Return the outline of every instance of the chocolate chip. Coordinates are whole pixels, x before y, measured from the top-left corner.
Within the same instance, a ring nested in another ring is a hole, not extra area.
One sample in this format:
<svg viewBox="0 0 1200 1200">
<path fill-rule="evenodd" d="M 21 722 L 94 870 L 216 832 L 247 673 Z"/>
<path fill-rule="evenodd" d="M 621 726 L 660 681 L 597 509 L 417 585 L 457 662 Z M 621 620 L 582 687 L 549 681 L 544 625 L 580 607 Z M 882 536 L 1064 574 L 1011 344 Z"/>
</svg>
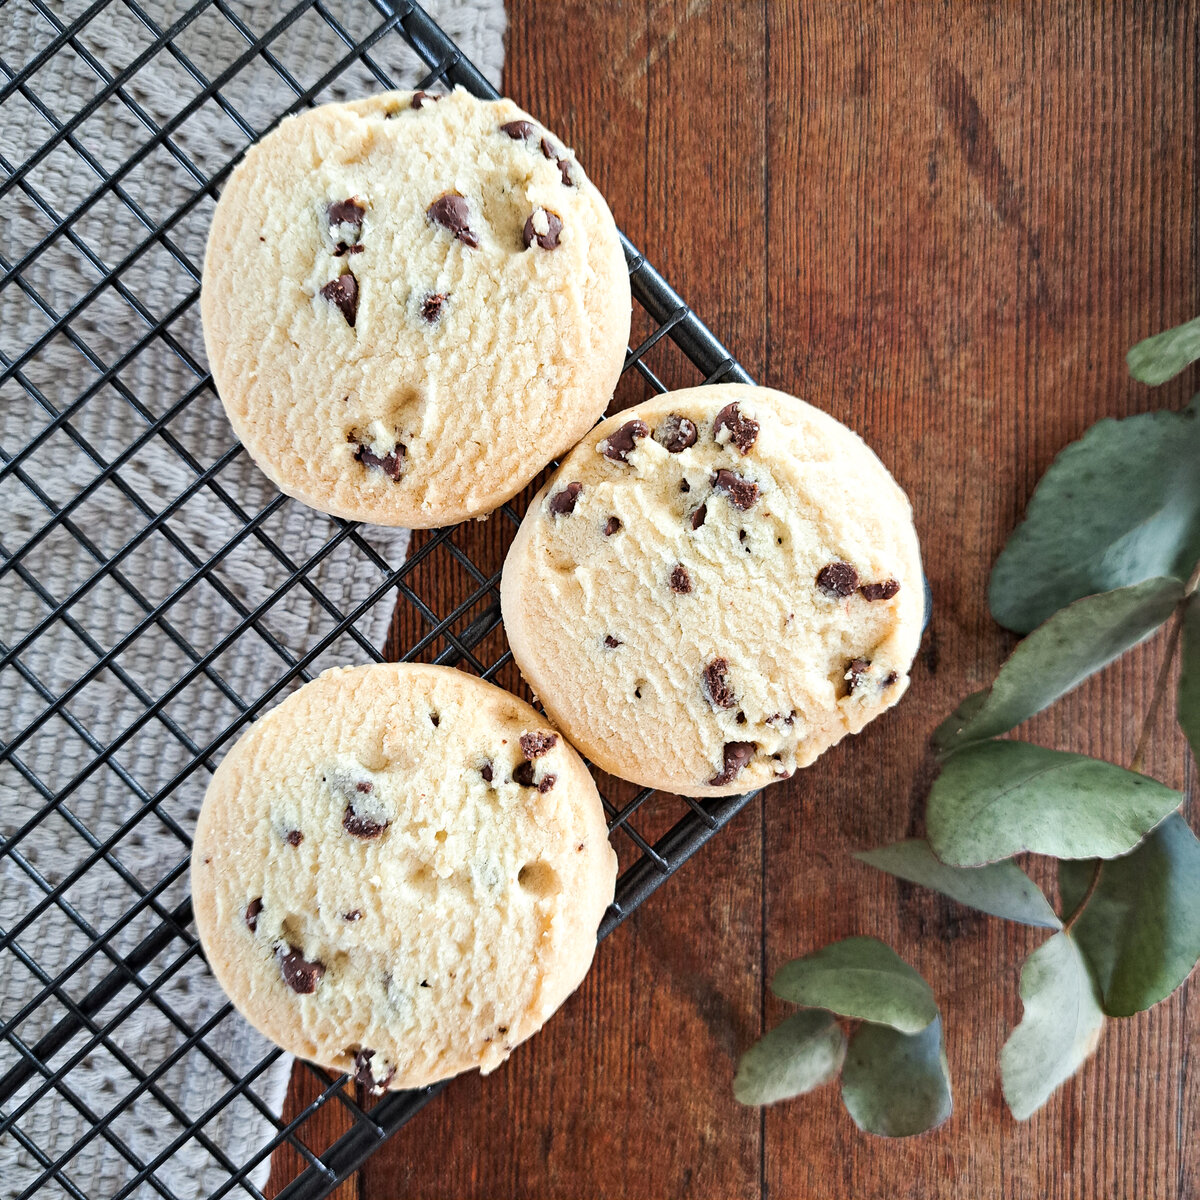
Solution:
<svg viewBox="0 0 1200 1200">
<path fill-rule="evenodd" d="M 327 216 L 331 229 L 344 224 L 360 228 L 365 214 L 365 206 L 352 198 L 341 201 L 332 202 L 327 207 Z M 353 240 L 358 241 L 357 233 Z"/>
<path fill-rule="evenodd" d="M 519 742 L 522 752 L 529 761 L 547 753 L 557 744 L 558 738 L 557 734 L 538 731 L 520 735 Z"/>
<path fill-rule="evenodd" d="M 540 138 L 539 147 L 544 158 L 551 161 L 556 160 L 557 151 L 545 136 Z"/>
<path fill-rule="evenodd" d="M 870 583 L 864 584 L 858 589 L 866 601 L 890 600 L 900 591 L 900 583 L 893 578 L 879 583 Z"/>
<path fill-rule="evenodd" d="M 715 786 L 722 786 L 732 781 L 753 756 L 756 750 L 756 744 L 752 742 L 732 742 L 724 744 L 723 753 L 723 769 L 709 780 L 709 784 Z"/>
<path fill-rule="evenodd" d="M 605 537 L 611 536 L 617 532 L 622 528 L 622 523 L 617 517 L 613 516 L 608 518 L 604 530 Z"/>
<path fill-rule="evenodd" d="M 582 490 L 583 485 L 579 482 L 570 482 L 564 488 L 551 497 L 548 504 L 549 511 L 552 516 L 570 515 L 574 510 L 576 501 Z"/>
<path fill-rule="evenodd" d="M 528 787 L 534 786 L 534 778 L 535 768 L 533 762 L 529 761 L 524 761 L 515 768 L 513 772 L 513 780 L 520 785 Z"/>
<path fill-rule="evenodd" d="M 490 783 L 493 781 L 494 774 L 492 764 L 489 762 L 483 765 L 480 769 L 481 776 L 484 781 Z"/>
<path fill-rule="evenodd" d="M 681 478 L 679 486 L 679 491 L 685 494 L 690 492 L 690 484 L 686 478 Z"/>
<path fill-rule="evenodd" d="M 570 160 L 566 158 L 559 158 L 556 164 L 559 169 L 561 180 L 564 185 L 569 187 L 574 186 L 574 181 L 571 174 L 570 165 Z"/>
<path fill-rule="evenodd" d="M 888 687 L 892 686 L 898 681 L 899 677 L 897 671 L 890 671 L 881 681 L 881 687 Z"/>
<path fill-rule="evenodd" d="M 706 504 L 701 504 L 693 513 L 691 519 L 691 526 L 693 530 L 697 530 L 704 524 L 707 513 L 707 508 Z"/>
<path fill-rule="evenodd" d="M 403 473 L 403 461 L 406 454 L 406 447 L 398 442 L 394 449 L 381 456 L 377 454 L 368 447 L 360 445 L 356 453 L 356 458 L 366 467 L 381 470 L 394 481 L 399 481 Z"/>
<path fill-rule="evenodd" d="M 322 297 L 336 305 L 351 328 L 355 326 L 358 303 L 358 286 L 355 277 L 347 271 L 337 278 L 325 284 L 320 290 Z"/>
<path fill-rule="evenodd" d="M 378 822 L 370 817 L 356 812 L 353 805 L 347 805 L 344 812 L 342 824 L 345 830 L 353 836 L 364 840 L 373 839 L 380 836 L 389 826 L 389 821 Z"/>
<path fill-rule="evenodd" d="M 429 984 L 427 980 L 422 980 L 419 985 L 419 987 L 428 989 L 431 985 Z"/>
<path fill-rule="evenodd" d="M 861 657 L 848 661 L 844 677 L 848 683 L 848 693 L 856 690 L 869 670 L 871 661 Z"/>
<path fill-rule="evenodd" d="M 367 1088 L 373 1094 L 382 1094 L 395 1076 L 395 1067 L 389 1065 L 381 1076 L 376 1076 L 372 1069 L 370 1060 L 375 1056 L 375 1051 L 368 1049 L 362 1049 L 355 1052 L 354 1057 L 354 1078 L 359 1084 Z"/>
<path fill-rule="evenodd" d="M 512 121 L 500 126 L 500 130 L 513 140 L 524 140 L 536 134 L 536 127 L 529 121 L 523 119 Z"/>
<path fill-rule="evenodd" d="M 717 435 L 723 430 L 728 430 L 730 440 L 744 456 L 754 444 L 759 431 L 759 424 L 751 419 L 742 415 L 736 402 L 721 408 L 714 420 L 714 438 L 720 440 Z"/>
<path fill-rule="evenodd" d="M 539 210 L 545 213 L 547 224 L 547 229 L 545 233 L 538 233 L 534 226 L 534 218 L 535 214 L 530 216 L 525 223 L 522 236 L 523 245 L 527 250 L 536 241 L 537 245 L 545 250 L 554 250 L 558 245 L 563 223 L 558 215 L 548 210 Z"/>
<path fill-rule="evenodd" d="M 261 896 L 250 901 L 245 910 L 244 918 L 247 926 L 251 932 L 256 932 L 258 917 L 262 911 L 263 907 L 263 902 Z"/>
<path fill-rule="evenodd" d="M 741 510 L 747 510 L 753 506 L 759 495 L 758 485 L 724 468 L 717 471 L 711 482 L 716 489 L 727 493 L 731 503 Z"/>
<path fill-rule="evenodd" d="M 420 110 L 425 104 L 439 102 L 442 97 L 438 94 L 429 93 L 424 91 L 419 91 L 413 94 L 411 102 L 411 107 L 415 110 Z"/>
<path fill-rule="evenodd" d="M 695 444 L 698 436 L 696 424 L 686 417 L 675 414 L 669 414 L 655 431 L 654 438 L 672 454 L 679 453 Z"/>
<path fill-rule="evenodd" d="M 288 830 L 285 835 L 285 839 L 291 846 L 296 847 L 300 845 L 305 835 L 299 830 Z"/>
<path fill-rule="evenodd" d="M 777 724 L 785 725 L 790 727 L 794 724 L 796 713 L 793 709 L 791 713 L 785 716 L 782 712 L 777 712 L 765 718 L 765 722 L 772 725 Z"/>
<path fill-rule="evenodd" d="M 647 437 L 650 429 L 642 420 L 634 419 L 624 424 L 606 438 L 603 452 L 605 456 L 611 460 L 624 463 L 628 461 L 628 455 L 635 447 L 636 440 Z"/>
<path fill-rule="evenodd" d="M 745 542 L 747 536 L 745 528 L 739 530 L 739 542 Z"/>
<path fill-rule="evenodd" d="M 739 711 L 736 716 L 736 723 L 740 725 L 745 724 L 747 719 L 743 711 Z"/>
<path fill-rule="evenodd" d="M 728 679 L 728 664 L 726 658 L 720 657 L 713 660 L 703 670 L 704 692 L 710 703 L 716 708 L 729 709 L 735 704 L 735 696 Z"/>
<path fill-rule="evenodd" d="M 542 794 L 548 793 L 554 786 L 556 782 L 556 775 L 552 774 L 545 774 L 537 786 L 538 792 Z"/>
<path fill-rule="evenodd" d="M 420 312 L 423 319 L 431 324 L 437 321 L 441 316 L 443 307 L 448 297 L 446 293 L 432 293 L 425 296 L 422 302 Z"/>
<path fill-rule="evenodd" d="M 349 245 L 344 242 L 338 242 L 334 252 L 334 256 L 340 257 L 348 254 L 351 255 L 362 253 L 365 249 L 364 245 L 360 243 Z"/>
<path fill-rule="evenodd" d="M 315 991 L 325 972 L 325 965 L 319 961 L 307 961 L 298 947 L 288 945 L 285 952 L 284 946 L 280 945 L 276 951 L 283 979 L 292 990 L 299 994 L 310 994 Z"/>
<path fill-rule="evenodd" d="M 435 712 L 430 712 L 430 718 L 431 722 L 436 729 L 440 724 L 440 715 Z"/>
<path fill-rule="evenodd" d="M 691 592 L 692 586 L 689 571 L 681 564 L 677 564 L 671 573 L 669 582 L 671 591 L 680 594 L 687 594 Z"/>
<path fill-rule="evenodd" d="M 351 923 L 356 922 L 362 918 L 363 914 L 361 910 L 357 909 L 346 912 L 343 915 L 343 921 Z"/>
<path fill-rule="evenodd" d="M 476 249 L 479 245 L 478 235 L 469 227 L 469 207 L 465 198 L 458 193 L 448 192 L 437 199 L 427 208 L 427 215 L 437 224 L 445 228 L 456 238 L 469 247 Z"/>
<path fill-rule="evenodd" d="M 851 564 L 844 562 L 833 562 L 821 568 L 816 577 L 816 583 L 819 589 L 828 596 L 835 598 L 844 598 L 854 592 L 858 586 L 858 573 Z"/>
<path fill-rule="evenodd" d="M 604 644 L 608 649 L 616 648 L 623 644 L 620 640 L 611 635 L 605 635 Z"/>
<path fill-rule="evenodd" d="M 368 795 L 372 793 L 374 789 L 373 783 L 368 780 L 363 780 L 355 782 L 355 791 L 360 794 Z"/>
</svg>

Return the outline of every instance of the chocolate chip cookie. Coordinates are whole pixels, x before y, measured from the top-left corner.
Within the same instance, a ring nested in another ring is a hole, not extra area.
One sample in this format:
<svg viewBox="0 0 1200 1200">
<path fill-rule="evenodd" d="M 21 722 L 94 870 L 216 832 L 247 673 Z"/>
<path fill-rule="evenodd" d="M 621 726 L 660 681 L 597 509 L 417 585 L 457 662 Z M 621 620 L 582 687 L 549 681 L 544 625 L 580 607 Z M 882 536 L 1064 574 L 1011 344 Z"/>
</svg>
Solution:
<svg viewBox="0 0 1200 1200">
<path fill-rule="evenodd" d="M 698 796 L 742 792 L 787 776 L 896 702 L 904 692 L 923 626 L 925 590 L 909 501 L 878 459 L 850 429 L 802 401 L 770 389 L 722 384 L 664 394 L 602 422 L 574 449 L 531 504 L 505 562 L 502 584 L 503 616 L 514 658 L 548 714 L 582 752 L 606 771 L 647 786 Z"/>
<path fill-rule="evenodd" d="M 193 904 L 203 948 L 219 981 L 242 1014 L 278 1045 L 336 1071 L 349 1071 L 372 1090 L 421 1086 L 473 1067 L 489 1072 L 541 1026 L 581 981 L 593 957 L 598 924 L 613 895 L 616 867 L 595 785 L 575 750 L 530 706 L 487 683 L 446 667 L 391 664 L 327 671 L 258 721 L 234 746 L 213 776 L 198 822 L 191 863 Z"/>
<path fill-rule="evenodd" d="M 630 317 L 628 274 L 611 213 L 570 150 L 510 101 L 482 102 L 460 89 L 446 95 L 395 92 L 350 103 L 327 105 L 288 119 L 249 151 L 224 188 L 209 236 L 201 294 L 205 341 L 215 384 L 235 430 L 258 465 L 283 491 L 336 516 L 381 524 L 428 527 L 485 514 L 522 488 L 550 459 L 568 449 L 599 418 L 611 397 L 627 345 Z"/>
</svg>

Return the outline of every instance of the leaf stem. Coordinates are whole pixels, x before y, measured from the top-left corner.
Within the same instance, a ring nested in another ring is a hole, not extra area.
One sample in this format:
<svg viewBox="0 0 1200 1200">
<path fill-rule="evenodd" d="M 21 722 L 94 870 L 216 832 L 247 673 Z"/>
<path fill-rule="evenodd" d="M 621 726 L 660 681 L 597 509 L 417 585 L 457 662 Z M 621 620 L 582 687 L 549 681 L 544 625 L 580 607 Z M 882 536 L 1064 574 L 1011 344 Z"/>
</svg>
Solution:
<svg viewBox="0 0 1200 1200">
<path fill-rule="evenodd" d="M 1094 859 L 1092 875 L 1087 888 L 1075 909 L 1063 922 L 1063 932 L 1068 933 L 1083 912 L 1098 887 L 1104 863 L 1103 859 Z"/>
<path fill-rule="evenodd" d="M 1181 602 L 1177 608 L 1173 618 L 1165 655 L 1156 680 L 1153 695 L 1143 723 L 1136 750 L 1130 765 L 1130 771 L 1141 773 L 1148 748 L 1151 731 L 1164 698 L 1172 667 L 1182 630 L 1185 602 Z M 1200 566 L 1192 577 L 1200 576 Z"/>
</svg>

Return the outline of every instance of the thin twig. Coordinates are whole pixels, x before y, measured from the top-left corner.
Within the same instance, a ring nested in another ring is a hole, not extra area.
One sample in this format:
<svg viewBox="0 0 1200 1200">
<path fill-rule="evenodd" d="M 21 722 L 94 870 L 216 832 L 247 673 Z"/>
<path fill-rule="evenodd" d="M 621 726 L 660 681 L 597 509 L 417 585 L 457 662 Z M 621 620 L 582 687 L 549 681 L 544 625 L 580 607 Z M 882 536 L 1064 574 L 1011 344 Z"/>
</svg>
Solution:
<svg viewBox="0 0 1200 1200">
<path fill-rule="evenodd" d="M 1063 921 L 1063 933 L 1069 932 L 1086 907 L 1098 887 L 1104 863 L 1103 859 L 1095 859 L 1093 865 L 1092 875 L 1084 894 L 1070 916 Z"/>
</svg>

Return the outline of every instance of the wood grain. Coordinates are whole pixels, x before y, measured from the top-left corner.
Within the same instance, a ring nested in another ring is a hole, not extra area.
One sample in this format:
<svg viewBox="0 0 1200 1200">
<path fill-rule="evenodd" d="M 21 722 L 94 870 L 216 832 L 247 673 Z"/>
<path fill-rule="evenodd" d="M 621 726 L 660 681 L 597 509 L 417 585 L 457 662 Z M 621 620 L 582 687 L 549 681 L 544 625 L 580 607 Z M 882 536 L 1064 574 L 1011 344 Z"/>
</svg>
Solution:
<svg viewBox="0 0 1200 1200">
<path fill-rule="evenodd" d="M 358 1200 L 589 1197 L 1030 1197 L 1191 1197 L 1200 1194 L 1200 1076 L 1195 1067 L 1200 1006 L 1194 981 L 1153 1012 L 1109 1025 L 1097 1056 L 1030 1123 L 1014 1123 L 1000 1097 L 996 1054 L 1020 1013 L 1016 970 L 1043 935 L 984 918 L 854 863 L 852 852 L 916 832 L 932 771 L 926 735 L 965 693 L 987 682 L 1014 642 L 989 619 L 983 594 L 990 565 L 1053 454 L 1097 418 L 1183 403 L 1193 378 L 1152 393 L 1128 380 L 1122 355 L 1139 337 L 1200 312 L 1199 15 L 1186 5 L 850 3 L 647 0 L 639 5 L 512 2 L 505 90 L 574 144 L 626 230 L 759 380 L 814 400 L 867 437 L 912 496 L 936 609 L 905 703 L 753 806 L 600 949 L 592 975 L 546 1030 L 490 1079 L 464 1078 L 376 1154 L 358 1179 Z M 858 1135 L 833 1089 L 761 1112 L 739 1109 L 729 1091 L 737 1054 L 786 1012 L 765 986 L 785 959 L 854 932 L 884 936 L 927 975 L 944 1005 L 957 1103 L 951 1123 L 932 1135 L 897 1143 Z M 1029 738 L 1128 762 L 1163 647 L 1151 642 L 1030 725 Z M 1148 771 L 1194 792 L 1197 774 L 1167 710 L 1159 718 Z M 497 518 L 453 535 L 489 571 L 498 568 L 511 531 Z M 441 551 L 413 584 L 440 614 L 465 592 Z M 687 366 L 666 351 L 654 363 L 673 386 L 695 381 Z M 394 644 L 410 645 L 420 625 L 402 604 Z M 628 381 L 617 398 L 632 403 L 645 390 Z"/>
</svg>

